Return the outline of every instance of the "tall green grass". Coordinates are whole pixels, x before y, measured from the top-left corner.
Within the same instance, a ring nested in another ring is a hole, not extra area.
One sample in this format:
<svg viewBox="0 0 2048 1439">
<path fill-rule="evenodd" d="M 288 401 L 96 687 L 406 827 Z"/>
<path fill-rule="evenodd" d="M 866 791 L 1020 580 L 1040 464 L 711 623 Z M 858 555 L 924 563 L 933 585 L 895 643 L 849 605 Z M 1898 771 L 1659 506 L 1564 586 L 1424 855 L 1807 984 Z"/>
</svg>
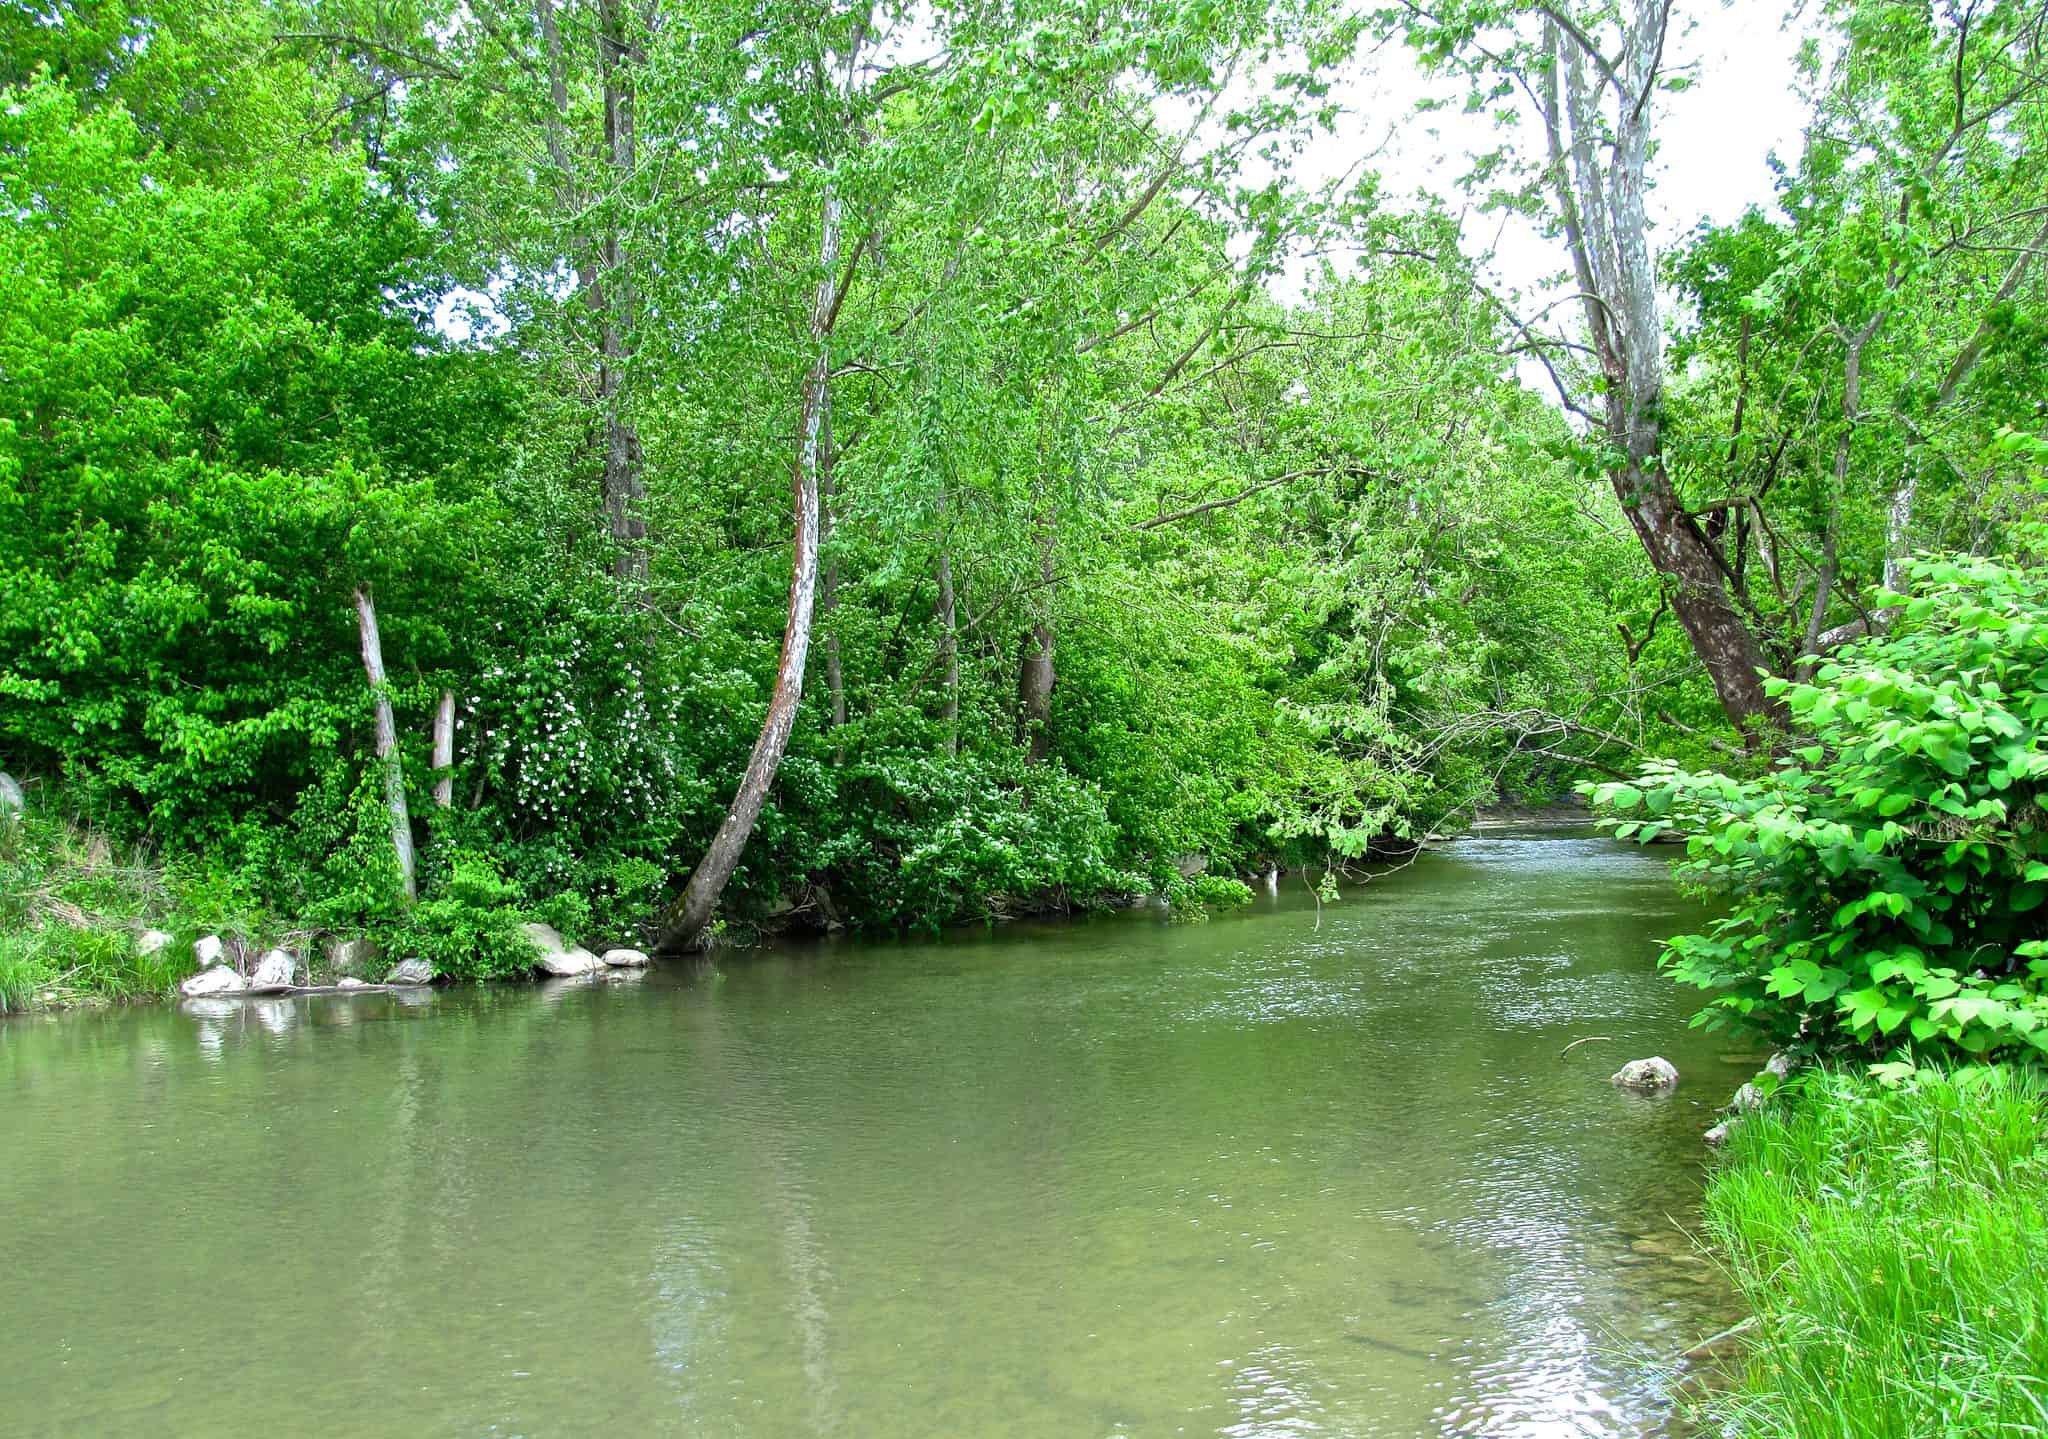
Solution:
<svg viewBox="0 0 2048 1439">
<path fill-rule="evenodd" d="M 1719 1403 L 1733 1433 L 1802 1439 L 2048 1435 L 2048 1087 L 2035 1072 L 1979 1068 L 1954 1075 L 1920 1071 L 1892 1090 L 1851 1074 L 1816 1073 L 1740 1124 L 1707 1195 L 1708 1222 L 1756 1316 L 1742 1373 Z"/>
<path fill-rule="evenodd" d="M 192 968 L 189 945 L 171 944 L 150 955 L 139 954 L 137 939 L 144 923 L 161 922 L 170 905 L 161 872 L 137 854 L 118 855 L 103 836 L 47 799 L 40 786 L 30 786 L 27 812 L 0 814 L 0 1015 L 56 1004 L 151 997 L 165 993 Z"/>
</svg>

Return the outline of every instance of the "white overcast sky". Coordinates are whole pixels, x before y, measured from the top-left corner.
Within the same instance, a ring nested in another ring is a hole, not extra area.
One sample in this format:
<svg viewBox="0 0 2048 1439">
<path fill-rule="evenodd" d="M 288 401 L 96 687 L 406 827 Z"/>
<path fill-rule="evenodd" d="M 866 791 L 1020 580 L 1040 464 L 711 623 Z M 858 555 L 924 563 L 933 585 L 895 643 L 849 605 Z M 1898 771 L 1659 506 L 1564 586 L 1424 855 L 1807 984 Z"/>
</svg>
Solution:
<svg viewBox="0 0 2048 1439">
<path fill-rule="evenodd" d="M 1770 204 L 1774 191 L 1766 159 L 1774 152 L 1796 164 L 1809 108 L 1799 89 L 1793 58 L 1812 21 L 1787 26 L 1785 0 L 1678 0 L 1666 68 L 1683 67 L 1694 83 L 1687 91 L 1661 95 L 1650 209 L 1658 244 L 1671 244 L 1701 220 L 1731 223 L 1749 206 Z M 1338 178 L 1357 167 L 1362 151 L 1374 151 L 1366 166 L 1383 177 L 1383 195 L 1399 203 L 1425 190 L 1454 201 L 1467 156 L 1498 144 L 1489 116 L 1463 114 L 1456 80 L 1423 78 L 1404 47 L 1394 45 L 1368 55 L 1334 95 L 1349 113 L 1333 135 L 1319 136 L 1294 168 L 1297 180 L 1310 186 Z M 1503 228 L 1499 216 L 1474 214 L 1466 218 L 1468 251 L 1494 251 L 1494 281 L 1529 295 L 1564 267 L 1557 246 L 1520 221 Z M 459 289 L 442 297 L 433 318 L 437 330 L 458 340 L 499 331 L 505 325 L 486 295 Z M 1297 263 L 1278 289 L 1297 299 L 1310 267 Z M 1418 115 L 1417 102 L 1432 93 L 1455 102 L 1443 110 Z M 1169 116 L 1169 129 L 1186 121 Z"/>
<path fill-rule="evenodd" d="M 1795 54 L 1811 22 L 1788 28 L 1782 0 L 1679 0 L 1667 65 L 1683 66 L 1694 83 L 1689 90 L 1661 95 L 1650 209 L 1658 244 L 1671 244 L 1701 220 L 1730 223 L 1752 205 L 1770 206 L 1775 191 L 1766 159 L 1774 152 L 1796 165 L 1809 112 L 1795 69 Z M 1319 137 L 1295 170 L 1305 184 L 1336 178 L 1357 161 L 1361 150 L 1378 151 L 1368 166 L 1383 177 L 1383 195 L 1398 203 L 1426 190 L 1458 204 L 1456 184 L 1469 156 L 1499 143 L 1489 115 L 1465 115 L 1455 78 L 1423 78 L 1405 47 L 1395 46 L 1373 53 L 1334 96 L 1351 112 L 1336 135 Z M 1564 267 L 1561 251 L 1526 224 L 1474 213 L 1466 221 L 1467 249 L 1473 253 L 1496 250 L 1495 279 L 1527 292 Z M 1418 115 L 1416 102 L 1431 93 L 1454 101 L 1445 109 Z M 1533 123 L 1523 139 L 1532 154 L 1542 147 Z"/>
</svg>

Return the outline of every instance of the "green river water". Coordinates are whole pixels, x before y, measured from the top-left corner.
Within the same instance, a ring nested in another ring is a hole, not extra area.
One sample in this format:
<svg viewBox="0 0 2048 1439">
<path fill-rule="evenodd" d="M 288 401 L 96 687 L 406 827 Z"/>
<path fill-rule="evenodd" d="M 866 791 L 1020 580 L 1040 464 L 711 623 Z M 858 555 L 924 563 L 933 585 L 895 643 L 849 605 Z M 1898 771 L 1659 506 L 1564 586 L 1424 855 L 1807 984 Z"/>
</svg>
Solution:
<svg viewBox="0 0 2048 1439">
<path fill-rule="evenodd" d="M 1757 1059 L 1684 1026 L 1697 1001 L 1654 974 L 1655 937 L 1700 919 L 1666 878 L 1665 859 L 1581 834 L 1536 832 L 1459 841 L 1320 908 L 1300 879 L 1204 924 L 1169 924 L 1158 911 L 913 942 L 842 942 L 747 953 L 622 981 L 118 1011 L 0 1022 L 0 1435 L 724 1436 L 1633 1436 L 1673 1433 L 1670 1358 L 1732 1318 L 1732 1298 L 1691 1242 L 1706 1157 L 1698 1135 Z M 1625 1058 L 1667 1055 L 1685 1078 L 1663 1102 L 1618 1094 L 1605 1079 Z"/>
</svg>

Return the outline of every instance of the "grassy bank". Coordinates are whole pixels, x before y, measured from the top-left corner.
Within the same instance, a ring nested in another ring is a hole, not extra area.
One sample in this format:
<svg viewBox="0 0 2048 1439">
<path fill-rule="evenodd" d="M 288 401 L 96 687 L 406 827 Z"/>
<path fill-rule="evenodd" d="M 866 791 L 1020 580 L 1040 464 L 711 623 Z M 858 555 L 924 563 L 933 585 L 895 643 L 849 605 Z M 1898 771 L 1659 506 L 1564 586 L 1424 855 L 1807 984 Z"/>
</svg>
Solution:
<svg viewBox="0 0 2048 1439">
<path fill-rule="evenodd" d="M 1708 1194 L 1708 1222 L 1757 1318 L 1743 1371 L 1723 1404 L 1736 1434 L 1879 1439 L 2039 1435 L 2048 1429 L 2048 1085 L 2031 1071 L 1998 1067 L 1949 1076 L 1921 1070 L 1894 1089 L 1845 1073 L 1816 1073 L 1739 1126 Z"/>
<path fill-rule="evenodd" d="M 43 803 L 38 788 L 31 786 L 26 811 L 0 813 L 0 1016 L 32 1008 L 159 997 L 192 969 L 189 944 L 168 944 L 146 955 L 138 942 L 146 927 L 190 931 L 199 920 L 178 924 L 175 917 L 195 908 L 190 897 L 174 896 L 172 883 L 145 852 L 117 850 L 106 838 L 58 806 Z"/>
</svg>

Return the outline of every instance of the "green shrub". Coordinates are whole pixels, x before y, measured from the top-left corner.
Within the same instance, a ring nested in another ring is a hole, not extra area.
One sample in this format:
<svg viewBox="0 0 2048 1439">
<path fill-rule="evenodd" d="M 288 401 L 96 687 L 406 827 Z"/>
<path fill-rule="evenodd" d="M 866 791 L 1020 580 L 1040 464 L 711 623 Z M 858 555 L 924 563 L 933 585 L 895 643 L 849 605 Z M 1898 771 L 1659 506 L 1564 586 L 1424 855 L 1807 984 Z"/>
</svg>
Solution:
<svg viewBox="0 0 2048 1439">
<path fill-rule="evenodd" d="M 1732 902 L 1730 914 L 1703 932 L 1669 940 L 1664 963 L 1676 978 L 1714 993 L 1705 1021 L 1739 1021 L 1777 1038 L 1869 1048 L 1903 1045 L 1954 1049 L 1973 1056 L 2048 1053 L 2048 812 L 2048 568 L 1981 558 L 1922 559 L 1909 567 L 1914 596 L 1902 601 L 1890 632 L 1851 645 L 1820 666 L 1811 683 L 1769 682 L 1795 730 L 1795 747 L 1769 774 L 1749 779 L 1653 764 L 1638 784 L 1605 784 L 1590 789 L 1618 835 L 1650 839 L 1674 827 L 1691 833 L 1682 875 Z"/>
<path fill-rule="evenodd" d="M 474 853 L 457 853 L 439 893 L 415 906 L 393 933 L 390 948 L 395 954 L 425 958 L 439 974 L 467 978 L 482 978 L 527 972 L 535 966 L 536 951 L 521 931 L 517 888 L 502 877 L 488 856 Z"/>
</svg>

